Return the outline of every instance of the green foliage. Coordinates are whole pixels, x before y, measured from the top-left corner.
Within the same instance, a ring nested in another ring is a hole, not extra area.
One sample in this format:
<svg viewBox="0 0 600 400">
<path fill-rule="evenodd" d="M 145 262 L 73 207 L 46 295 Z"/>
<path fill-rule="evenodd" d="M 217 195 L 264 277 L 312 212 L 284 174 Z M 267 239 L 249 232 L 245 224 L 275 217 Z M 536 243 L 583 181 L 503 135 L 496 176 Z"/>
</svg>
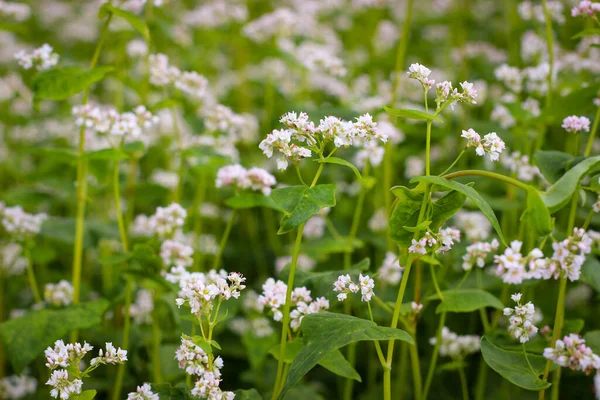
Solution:
<svg viewBox="0 0 600 400">
<path fill-rule="evenodd" d="M 90 400 L 94 399 L 97 393 L 97 391 L 95 390 L 85 390 L 78 396 L 77 397 L 78 400 Z"/>
<path fill-rule="evenodd" d="M 335 197 L 335 190 L 336 186 L 332 184 L 321 184 L 310 188 L 305 186 L 293 186 L 284 188 L 274 189 L 271 194 L 271 198 L 284 213 L 278 234 L 283 234 L 291 231 L 304 223 L 323 208 L 335 206 L 336 202 Z"/>
<path fill-rule="evenodd" d="M 279 206 L 268 196 L 258 193 L 243 193 L 238 196 L 231 197 L 226 200 L 225 203 L 227 206 L 233 209 L 246 209 L 258 207 L 263 207 L 270 208 L 276 210 L 280 210 Z"/>
<path fill-rule="evenodd" d="M 555 182 L 566 172 L 567 168 L 573 159 L 573 155 L 558 151 L 538 151 L 533 155 L 537 166 L 544 177 L 551 183 Z"/>
<path fill-rule="evenodd" d="M 235 393 L 235 399 L 240 400 L 261 400 L 263 399 L 260 395 L 256 390 L 257 389 L 251 389 L 247 390 L 236 390 Z"/>
<path fill-rule="evenodd" d="M 471 312 L 483 308 L 489 307 L 497 309 L 503 309 L 504 307 L 503 303 L 497 298 L 490 293 L 480 289 L 461 289 L 459 290 L 451 290 L 443 292 L 443 301 L 437 306 L 436 311 L 437 315 L 443 312 L 456 312 L 460 313 L 465 312 Z M 437 295 L 430 297 L 433 299 L 440 299 Z"/>
<path fill-rule="evenodd" d="M 528 189 L 527 200 L 527 209 L 526 209 L 522 219 L 526 219 L 533 229 L 537 236 L 543 237 L 551 233 L 553 228 L 552 220 L 548 209 L 544 203 L 538 190 L 534 187 L 530 186 Z"/>
<path fill-rule="evenodd" d="M 360 172 L 356 166 L 348 161 L 345 160 L 341 158 L 335 157 L 326 157 L 328 158 L 324 158 L 316 160 L 320 163 L 327 163 L 340 165 L 345 166 L 351 169 L 359 180 L 359 181 L 363 181 L 363 178 Z"/>
<path fill-rule="evenodd" d="M 585 29 L 573 36 L 572 35 L 572 39 L 578 39 L 583 37 L 600 35 L 600 29 L 596 28 L 587 28 L 589 29 Z"/>
<path fill-rule="evenodd" d="M 385 111 L 389 114 L 393 116 L 405 118 L 414 120 L 443 122 L 439 117 L 429 113 L 417 110 L 407 109 L 396 109 L 390 108 L 384 105 L 383 107 Z"/>
<path fill-rule="evenodd" d="M 465 194 L 458 191 L 454 190 L 446 194 L 436 201 L 432 203 L 432 215 L 431 217 L 432 221 L 430 226 L 432 231 L 437 231 L 444 223 L 447 220 L 456 214 L 462 207 L 467 197 Z"/>
<path fill-rule="evenodd" d="M 111 14 L 117 17 L 124 19 L 148 41 L 150 41 L 150 33 L 147 25 L 145 21 L 137 15 L 129 11 L 124 10 L 114 6 L 109 3 L 105 3 L 100 7 L 99 14 L 99 18 L 104 18 Z"/>
<path fill-rule="evenodd" d="M 592 287 L 596 292 L 600 292 L 600 261 L 594 256 L 588 256 L 582 266 L 581 271 L 581 280 Z"/>
<path fill-rule="evenodd" d="M 98 67 L 92 70 L 80 67 L 61 67 L 41 72 L 35 78 L 33 82 L 33 89 L 36 99 L 64 100 L 87 89 L 93 84 L 103 79 L 106 75 L 115 69 L 112 67 Z"/>
<path fill-rule="evenodd" d="M 486 363 L 495 371 L 503 377 L 515 385 L 527 390 L 538 391 L 546 389 L 551 386 L 551 383 L 541 380 L 538 376 L 543 374 L 546 362 L 545 358 L 537 355 L 529 354 L 527 356 L 536 373 L 531 370 L 522 351 L 521 352 L 505 350 L 492 343 L 486 336 L 481 339 L 481 352 Z"/>
<path fill-rule="evenodd" d="M 68 306 L 62 309 L 45 309 L 29 312 L 23 316 L 5 322 L 0 325 L 0 336 L 4 344 L 9 359 L 14 369 L 19 373 L 48 347 L 53 345 L 55 341 L 62 338 L 74 329 L 86 329 L 101 324 L 102 316 L 110 304 L 105 299 L 97 301 Z"/>
<path fill-rule="evenodd" d="M 420 193 L 403 186 L 397 186 L 391 189 L 396 198 L 396 205 L 393 210 L 389 220 L 389 225 L 390 237 L 399 244 L 405 246 L 409 246 L 414 234 L 403 227 L 408 226 L 416 226 L 418 222 L 419 211 L 423 202 L 423 195 Z"/>
<path fill-rule="evenodd" d="M 298 354 L 291 365 L 285 384 L 278 398 L 283 399 L 286 393 L 327 354 L 334 350 L 352 343 L 360 341 L 387 340 L 392 339 L 400 340 L 413 344 L 413 339 L 407 332 L 397 329 L 377 326 L 370 321 L 342 314 L 325 312 L 305 316 L 302 322 L 302 330 L 304 334 L 304 341 L 305 345 Z"/>
</svg>

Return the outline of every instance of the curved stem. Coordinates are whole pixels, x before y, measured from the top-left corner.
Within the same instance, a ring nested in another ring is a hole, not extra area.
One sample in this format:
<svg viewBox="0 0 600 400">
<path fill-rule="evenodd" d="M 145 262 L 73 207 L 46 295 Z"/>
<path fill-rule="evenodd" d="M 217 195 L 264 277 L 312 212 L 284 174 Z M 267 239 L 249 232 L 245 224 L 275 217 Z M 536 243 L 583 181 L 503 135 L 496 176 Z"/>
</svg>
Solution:
<svg viewBox="0 0 600 400">
<path fill-rule="evenodd" d="M 287 285 L 286 296 L 286 300 L 284 306 L 282 324 L 282 333 L 280 343 L 280 351 L 274 389 L 272 397 L 272 400 L 276 399 L 283 386 L 284 382 L 282 380 L 285 354 L 285 350 L 289 328 L 291 301 L 291 295 L 293 288 L 297 261 L 300 251 L 300 247 L 304 228 L 304 224 L 301 224 L 298 229 L 290 269 Z"/>
<path fill-rule="evenodd" d="M 33 267 L 33 263 L 31 257 L 30 250 L 27 244 L 23 244 L 23 250 L 24 254 L 27 261 L 27 273 L 30 287 L 32 291 L 34 299 L 36 303 L 40 303 L 43 301 L 39 290 Z"/>
<path fill-rule="evenodd" d="M 454 289 L 455 291 L 459 289 L 465 282 L 470 275 L 474 267 L 470 268 L 472 269 L 467 270 L 465 274 L 459 283 Z"/>
<path fill-rule="evenodd" d="M 225 247 L 234 222 L 236 213 L 235 208 L 231 212 L 230 217 L 227 224 L 219 245 L 219 249 L 217 254 L 215 257 L 213 264 L 212 269 L 217 270 L 219 266 L 222 256 Z"/>
<path fill-rule="evenodd" d="M 523 343 L 522 346 L 523 353 L 527 363 L 533 375 L 537 376 L 538 374 L 532 366 L 528 357 L 525 345 L 525 343 Z"/>
<path fill-rule="evenodd" d="M 350 246 L 348 251 L 345 252 L 344 257 L 344 269 L 349 269 L 351 265 L 351 256 L 353 252 L 354 246 L 354 242 L 356 238 L 358 231 L 362 214 L 362 212 L 367 191 L 368 191 L 367 187 L 363 185 L 359 194 L 356 207 L 354 211 L 351 227 L 348 239 L 348 242 Z M 365 179 L 368 177 L 370 170 L 370 163 L 367 161 L 363 170 L 363 176 Z"/>
<path fill-rule="evenodd" d="M 594 120 L 590 134 L 588 138 L 588 140 L 584 154 L 585 157 L 588 157 L 591 153 L 592 148 L 594 140 L 596 135 L 600 120 L 600 107 L 598 107 Z"/>
<path fill-rule="evenodd" d="M 443 312 L 441 315 L 436 336 L 436 343 L 435 343 L 430 363 L 426 380 L 421 398 L 422 400 L 426 400 L 428 395 L 429 390 L 431 385 L 434 373 L 437 362 L 441 340 L 442 330 L 445 324 L 446 312 Z"/>
<path fill-rule="evenodd" d="M 468 385 L 464 369 L 464 366 L 461 366 L 458 370 L 459 375 L 460 377 L 462 392 L 463 400 L 469 400 L 469 396 Z"/>
<path fill-rule="evenodd" d="M 441 176 L 446 175 L 458 162 L 466 152 L 466 148 L 465 150 L 464 148 L 454 161 L 445 171 L 438 175 Z"/>
<path fill-rule="evenodd" d="M 459 177 L 468 176 L 481 176 L 498 180 L 500 180 L 521 188 L 524 190 L 528 190 L 529 186 L 517 180 L 507 176 L 497 173 L 487 171 L 479 170 L 462 170 L 464 171 L 459 171 L 442 176 L 443 178 L 447 179 L 451 179 Z"/>
</svg>

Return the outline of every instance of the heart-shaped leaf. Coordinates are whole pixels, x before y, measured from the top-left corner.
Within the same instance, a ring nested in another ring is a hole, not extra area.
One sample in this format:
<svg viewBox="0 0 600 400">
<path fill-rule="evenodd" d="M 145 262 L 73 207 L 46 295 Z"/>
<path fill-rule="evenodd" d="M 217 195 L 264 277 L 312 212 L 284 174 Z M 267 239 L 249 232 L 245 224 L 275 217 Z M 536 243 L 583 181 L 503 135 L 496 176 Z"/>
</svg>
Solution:
<svg viewBox="0 0 600 400">
<path fill-rule="evenodd" d="M 150 40 L 150 33 L 147 25 L 145 21 L 137 15 L 129 11 L 124 10 L 114 6 L 109 3 L 105 3 L 100 7 L 99 14 L 99 18 L 105 18 L 108 14 L 112 14 L 125 20 L 136 30 L 148 41 Z"/>
<path fill-rule="evenodd" d="M 228 198 L 224 203 L 229 207 L 235 209 L 246 209 L 258 207 L 264 207 L 274 209 L 279 211 L 280 209 L 276 203 L 268 196 L 258 193 L 242 193 L 241 195 Z"/>
<path fill-rule="evenodd" d="M 449 312 L 471 312 L 482 308 L 489 307 L 499 309 L 503 309 L 504 307 L 503 303 L 497 298 L 490 293 L 480 289 L 462 289 L 460 290 L 451 290 L 443 292 L 443 300 L 436 309 L 436 313 Z M 436 294 L 429 299 L 440 299 Z"/>
<path fill-rule="evenodd" d="M 63 67 L 47 70 L 39 73 L 35 78 L 33 82 L 33 89 L 36 99 L 64 100 L 76 94 L 85 90 L 93 84 L 103 79 L 105 75 L 113 71 L 114 67 L 97 67 L 92 70 L 75 66 L 71 67 Z"/>
<path fill-rule="evenodd" d="M 284 212 L 284 216 L 281 221 L 281 225 L 278 234 L 283 234 L 291 231 L 304 223 L 323 208 L 335 206 L 336 202 L 335 197 L 335 190 L 336 186 L 332 184 L 322 184 L 310 188 L 302 185 L 276 189 L 272 190 L 271 197 L 275 203 Z"/>
<path fill-rule="evenodd" d="M 403 186 L 397 186 L 391 189 L 396 198 L 396 203 L 389 220 L 389 227 L 390 237 L 396 242 L 401 245 L 408 246 L 415 233 L 409 231 L 404 228 L 406 226 L 417 226 L 419 213 L 423 200 L 423 194 L 407 188 Z"/>
</svg>

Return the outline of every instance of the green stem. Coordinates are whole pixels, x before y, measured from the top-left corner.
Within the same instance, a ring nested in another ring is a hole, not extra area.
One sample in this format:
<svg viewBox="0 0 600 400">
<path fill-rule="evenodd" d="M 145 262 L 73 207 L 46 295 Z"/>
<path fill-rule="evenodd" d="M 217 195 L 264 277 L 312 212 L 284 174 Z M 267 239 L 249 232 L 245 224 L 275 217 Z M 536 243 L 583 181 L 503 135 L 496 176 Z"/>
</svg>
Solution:
<svg viewBox="0 0 600 400">
<path fill-rule="evenodd" d="M 293 288 L 297 261 L 300 251 L 300 247 L 304 228 L 304 224 L 301 224 L 298 228 L 290 269 L 287 285 L 286 298 L 284 306 L 282 324 L 282 333 L 280 343 L 280 351 L 274 389 L 272 397 L 272 400 L 276 399 L 283 386 L 282 380 L 285 354 L 285 349 L 287 341 L 287 337 L 289 330 L 289 326 L 291 302 L 291 295 Z"/>
<path fill-rule="evenodd" d="M 466 151 L 464 148 L 454 161 L 445 171 L 440 174 L 439 175 L 439 176 L 443 176 L 445 175 L 455 166 L 465 153 Z"/>
<path fill-rule="evenodd" d="M 442 330 L 444 326 L 446 317 L 446 312 L 443 312 L 441 315 L 436 336 L 436 341 L 431 358 L 431 361 L 429 367 L 428 372 L 423 391 L 421 398 L 422 400 L 426 400 L 427 398 L 432 381 L 436 365 L 439 352 L 439 348 L 441 343 Z"/>
<path fill-rule="evenodd" d="M 461 386 L 462 390 L 463 400 L 469 400 L 469 396 L 468 385 L 465 373 L 464 366 L 462 366 L 458 369 L 459 377 L 460 375 Z"/>
<path fill-rule="evenodd" d="M 397 95 L 401 71 L 403 69 L 407 46 L 408 45 L 411 27 L 411 23 L 414 0 L 409 0 L 406 2 L 405 13 L 405 19 L 402 28 L 402 34 L 397 50 L 392 93 L 391 106 L 394 107 L 397 99 Z M 386 185 L 386 187 L 390 187 L 392 185 Z"/>
<path fill-rule="evenodd" d="M 153 374 L 153 378 L 155 383 L 162 383 L 161 362 L 160 352 L 161 340 L 161 334 L 160 325 L 157 315 L 153 315 L 152 322 L 152 352 Z"/>
<path fill-rule="evenodd" d="M 179 203 L 181 198 L 183 188 L 185 167 L 185 161 L 183 157 L 183 143 L 179 126 L 178 121 L 178 117 L 174 107 L 170 107 L 171 116 L 173 123 L 173 128 L 178 148 L 180 160 L 178 171 L 178 183 L 174 192 L 173 197 L 174 202 Z"/>
<path fill-rule="evenodd" d="M 206 194 L 206 175 L 203 171 L 199 178 L 198 184 L 196 187 L 196 191 L 194 199 L 193 208 L 191 213 L 194 217 L 193 232 L 194 230 L 194 239 L 196 243 L 199 243 L 199 240 L 202 233 L 202 215 L 200 209 L 204 201 Z M 199 246 L 196 244 L 196 252 L 194 260 L 193 271 L 201 271 L 201 266 L 202 254 L 199 250 Z"/>
<path fill-rule="evenodd" d="M 590 156 L 592 149 L 593 144 L 597 131 L 600 120 L 600 107 L 598 107 L 594 120 L 590 134 L 588 138 L 588 140 L 584 154 L 585 158 L 586 157 Z"/>
<path fill-rule="evenodd" d="M 455 291 L 459 289 L 465 282 L 470 275 L 470 274 L 475 267 L 470 268 L 472 269 L 467 270 L 463 277 L 459 283 L 454 289 Z"/>
<path fill-rule="evenodd" d="M 388 368 L 386 361 L 383 355 L 379 341 L 374 341 L 375 346 L 378 358 L 383 368 Z M 371 307 L 370 302 L 367 302 L 368 309 L 370 318 L 373 323 L 374 324 L 375 324 L 373 316 Z"/>
<path fill-rule="evenodd" d="M 364 205 L 365 198 L 368 190 L 364 184 L 359 194 L 356 207 L 354 213 L 350 231 L 348 239 L 349 246 L 349 250 L 344 253 L 344 269 L 349 269 L 351 265 L 351 257 L 353 252 L 354 246 L 354 242 L 356 238 L 358 231 Z M 370 163 L 367 161 L 365 166 L 363 170 L 363 176 L 365 179 L 368 177 L 370 170 Z M 354 381 L 350 379 L 352 382 Z"/>
<path fill-rule="evenodd" d="M 82 126 L 79 131 L 79 137 L 77 175 L 77 200 L 76 223 L 73 256 L 72 274 L 73 288 L 73 304 L 78 304 L 80 300 L 82 264 L 83 242 L 84 225 L 87 190 L 87 160 L 84 159 L 85 147 L 85 126 Z M 103 26 L 90 63 L 90 69 L 94 69 L 99 59 L 100 53 L 107 36 L 110 22 L 113 14 L 109 14 L 106 19 Z M 84 93 L 82 101 L 82 105 L 87 104 L 90 92 L 89 86 Z M 75 329 L 71 334 L 71 342 L 77 341 L 78 332 Z"/>
<path fill-rule="evenodd" d="M 522 346 L 523 353 L 527 363 L 533 375 L 537 376 L 538 374 L 532 366 L 532 364 L 531 364 L 527 354 L 525 343 L 523 343 Z"/>
<path fill-rule="evenodd" d="M 430 163 L 431 135 L 431 130 L 432 122 L 428 120 L 427 124 L 426 141 L 426 166 L 425 164 L 426 169 L 425 172 L 426 176 L 430 176 L 430 167 L 431 161 Z"/>
<path fill-rule="evenodd" d="M 443 178 L 447 179 L 451 179 L 459 177 L 468 176 L 481 176 L 494 179 L 503 181 L 511 184 L 526 190 L 530 189 L 528 185 L 510 177 L 497 173 L 487 171 L 479 170 L 462 170 L 464 171 L 459 171 L 442 176 Z"/>
<path fill-rule="evenodd" d="M 215 257 L 213 264 L 212 269 L 217 270 L 219 266 L 222 256 L 225 247 L 234 222 L 236 213 L 235 209 L 232 209 L 231 214 L 220 242 L 219 247 L 218 253 Z"/>
<path fill-rule="evenodd" d="M 39 290 L 34 270 L 29 247 L 27 244 L 23 244 L 23 250 L 24 254 L 27 261 L 27 273 L 30 287 L 32 291 L 34 299 L 36 304 L 43 301 Z"/>
<path fill-rule="evenodd" d="M 546 38 L 548 50 L 549 58 L 549 72 L 547 80 L 548 84 L 548 89 L 546 97 L 546 108 L 550 106 L 552 102 L 553 79 L 554 61 L 553 35 L 552 28 L 552 23 L 550 14 L 548 9 L 547 0 L 542 0 L 543 9 L 545 21 L 546 31 Z"/>
</svg>

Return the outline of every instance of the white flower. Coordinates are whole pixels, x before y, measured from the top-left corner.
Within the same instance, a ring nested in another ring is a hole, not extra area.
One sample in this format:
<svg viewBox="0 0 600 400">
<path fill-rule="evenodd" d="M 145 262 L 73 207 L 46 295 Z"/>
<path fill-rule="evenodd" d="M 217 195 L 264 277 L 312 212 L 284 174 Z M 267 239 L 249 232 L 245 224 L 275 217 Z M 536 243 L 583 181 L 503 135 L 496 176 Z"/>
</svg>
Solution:
<svg viewBox="0 0 600 400">
<path fill-rule="evenodd" d="M 91 365 L 102 364 L 111 364 L 115 365 L 124 363 L 127 359 L 127 351 L 120 348 L 115 348 L 111 342 L 107 342 L 105 346 L 106 350 L 105 353 L 101 348 L 99 351 L 99 356 L 91 360 Z"/>
<path fill-rule="evenodd" d="M 469 131 L 463 131 L 461 136 L 467 139 L 467 148 L 472 147 L 476 147 L 476 154 L 480 156 L 489 155 L 491 161 L 499 161 L 499 156 L 505 148 L 505 143 L 499 138 L 495 132 L 489 133 L 481 139 L 480 135 L 472 129 L 467 130 Z"/>
<path fill-rule="evenodd" d="M 187 216 L 186 210 L 177 203 L 173 203 L 166 207 L 158 207 L 154 215 L 151 216 L 148 221 L 148 226 L 150 227 L 151 231 L 161 238 L 168 238 L 173 236 L 177 230 L 183 227 L 185 219 Z"/>
<path fill-rule="evenodd" d="M 161 246 L 160 257 L 162 258 L 163 262 L 166 267 L 177 267 L 181 266 L 185 268 L 190 267 L 193 263 L 193 251 L 192 247 L 186 245 L 173 240 L 165 240 Z"/>
<path fill-rule="evenodd" d="M 149 290 L 143 289 L 137 291 L 135 302 L 130 306 L 130 315 L 134 322 L 139 325 L 146 324 L 150 324 L 152 321 L 152 312 L 154 308 L 154 304 L 153 295 Z"/>
<path fill-rule="evenodd" d="M 43 44 L 40 48 L 34 49 L 32 53 L 28 53 L 22 50 L 15 54 L 15 58 L 22 67 L 27 70 L 34 68 L 40 71 L 49 69 L 55 66 L 59 60 L 59 55 L 53 51 L 53 49 L 49 44 Z"/>
<path fill-rule="evenodd" d="M 472 266 L 477 266 L 482 269 L 485 265 L 485 261 L 489 253 L 497 250 L 499 246 L 499 242 L 495 239 L 490 242 L 476 242 L 466 247 L 466 254 L 462 256 L 463 262 L 462 267 L 466 272 L 474 267 Z"/>
<path fill-rule="evenodd" d="M 371 301 L 373 295 L 374 281 L 367 275 L 363 276 L 361 273 L 359 276 L 359 283 L 361 294 L 361 299 L 363 302 L 367 302 Z"/>
<path fill-rule="evenodd" d="M 523 305 L 521 303 L 521 293 L 516 293 L 511 296 L 512 300 L 518 304 L 513 308 L 505 308 L 503 312 L 505 316 L 510 316 L 508 329 L 510 334 L 516 339 L 517 339 L 522 343 L 529 341 L 530 337 L 538 332 L 538 328 L 533 323 L 535 315 L 535 306 L 530 302 Z"/>
<path fill-rule="evenodd" d="M 480 337 L 475 335 L 466 335 L 460 336 L 450 330 L 444 326 L 441 333 L 441 338 L 439 348 L 439 354 L 443 357 L 450 357 L 453 359 L 462 359 L 468 355 L 479 351 L 480 347 Z M 430 345 L 435 345 L 437 341 L 437 337 L 432 337 L 429 341 Z"/>
<path fill-rule="evenodd" d="M 37 381 L 35 378 L 25 375 L 13 375 L 0 378 L 0 396 L 4 396 L 3 398 L 10 400 L 14 400 L 26 398 L 35 392 L 37 387 Z"/>
<path fill-rule="evenodd" d="M 35 237 L 41 230 L 43 222 L 47 220 L 48 216 L 44 213 L 36 214 L 29 214 L 24 211 L 22 207 L 18 206 L 6 207 L 2 210 L 0 210 L 0 216 L 2 225 L 5 231 L 13 237 L 15 241 L 22 242 Z"/>
<path fill-rule="evenodd" d="M 136 391 L 128 394 L 127 400 L 159 400 L 159 395 L 152 392 L 150 384 L 145 383 L 141 386 L 138 386 Z"/>
<path fill-rule="evenodd" d="M 45 302 L 54 306 L 59 307 L 64 307 L 70 305 L 73 300 L 74 289 L 71 283 L 65 280 L 61 280 L 58 284 L 46 284 L 44 291 L 44 298 Z"/>
<path fill-rule="evenodd" d="M 435 82 L 436 81 L 428 79 L 431 72 L 431 70 L 426 67 L 418 63 L 414 63 L 409 67 L 409 71 L 407 73 L 409 78 L 412 78 L 418 80 L 426 90 L 432 87 Z"/>
<path fill-rule="evenodd" d="M 583 116 L 579 117 L 574 115 L 572 116 L 566 117 L 563 121 L 562 127 L 568 132 L 573 133 L 578 133 L 583 131 L 588 132 L 590 131 L 590 120 L 586 117 Z"/>
<path fill-rule="evenodd" d="M 545 348 L 543 356 L 562 367 L 567 367 L 575 371 L 581 371 L 588 374 L 595 370 L 600 369 L 600 357 L 594 353 L 591 348 L 585 345 L 585 340 L 577 334 L 573 333 L 564 337 L 562 340 L 556 340 L 554 347 Z"/>
<path fill-rule="evenodd" d="M 69 399 L 73 394 L 80 394 L 83 383 L 80 379 L 75 379 L 72 381 L 69 380 L 69 375 L 67 371 L 58 369 L 52 372 L 50 377 L 46 384 L 53 387 L 50 392 L 50 395 L 54 398 L 59 398 L 65 400 Z"/>
<path fill-rule="evenodd" d="M 427 246 L 427 239 L 425 236 L 418 241 L 412 238 L 411 245 L 408 250 L 410 253 L 423 254 L 423 255 L 427 253 L 426 244 Z"/>
<path fill-rule="evenodd" d="M 400 266 L 398 258 L 393 252 L 387 252 L 382 264 L 378 271 L 378 279 L 381 281 L 391 285 L 395 285 L 399 283 L 403 272 L 404 268 Z"/>
</svg>

